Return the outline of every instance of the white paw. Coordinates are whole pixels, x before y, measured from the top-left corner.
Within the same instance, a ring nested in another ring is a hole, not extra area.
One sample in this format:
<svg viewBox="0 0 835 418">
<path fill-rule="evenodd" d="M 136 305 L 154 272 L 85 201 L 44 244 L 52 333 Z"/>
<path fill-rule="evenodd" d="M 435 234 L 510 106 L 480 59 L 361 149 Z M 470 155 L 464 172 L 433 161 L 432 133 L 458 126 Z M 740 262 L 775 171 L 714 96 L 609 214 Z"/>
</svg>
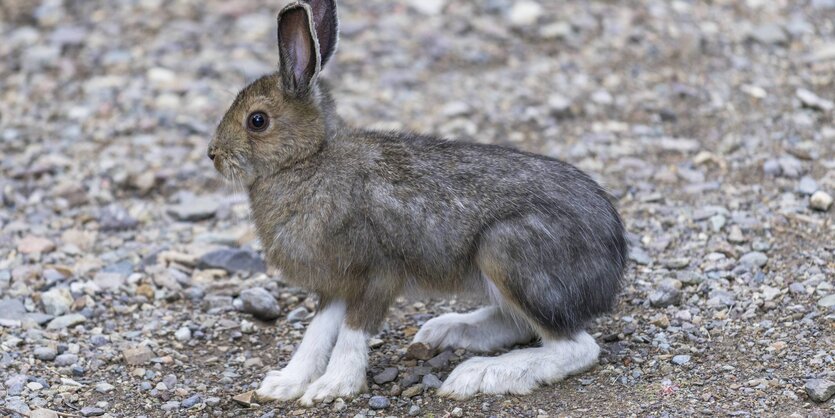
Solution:
<svg viewBox="0 0 835 418">
<path fill-rule="evenodd" d="M 453 313 L 441 315 L 426 322 L 415 336 L 414 342 L 422 342 L 439 349 L 452 348 L 460 348 L 475 352 L 489 352 L 521 342 L 525 342 L 531 340 L 531 333 L 509 322 L 503 321 L 501 317 L 496 315 L 493 308 L 486 308 L 465 314 Z"/>
<path fill-rule="evenodd" d="M 457 366 L 444 382 L 437 394 L 461 400 L 469 398 L 479 393 L 492 394 L 525 394 L 529 393 L 538 386 L 536 379 L 524 368 L 514 364 L 501 357 L 474 357 Z"/>
<path fill-rule="evenodd" d="M 366 377 L 363 369 L 361 373 L 335 373 L 331 375 L 327 373 L 312 383 L 304 393 L 299 402 L 305 406 L 311 406 L 315 403 L 338 398 L 336 397 L 350 398 L 365 391 L 366 387 Z"/>
<path fill-rule="evenodd" d="M 286 401 L 297 399 L 303 394 L 310 383 L 311 378 L 305 373 L 299 373 L 285 369 L 278 371 L 270 371 L 265 378 L 256 392 L 256 394 L 260 399 Z"/>
</svg>

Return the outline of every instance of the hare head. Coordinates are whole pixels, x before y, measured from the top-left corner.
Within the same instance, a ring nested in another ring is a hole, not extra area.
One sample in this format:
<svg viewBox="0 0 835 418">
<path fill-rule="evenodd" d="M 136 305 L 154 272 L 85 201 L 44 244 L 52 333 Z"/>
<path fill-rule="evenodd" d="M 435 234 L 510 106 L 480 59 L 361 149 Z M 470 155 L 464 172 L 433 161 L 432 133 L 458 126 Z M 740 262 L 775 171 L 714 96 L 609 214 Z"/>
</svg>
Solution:
<svg viewBox="0 0 835 418">
<path fill-rule="evenodd" d="M 244 88 L 224 115 L 208 148 L 208 155 L 217 170 L 226 178 L 245 185 L 250 184 L 254 179 L 288 167 L 311 156 L 321 148 L 328 133 L 338 122 L 330 96 L 318 81 L 320 70 L 334 53 L 338 38 L 338 24 L 335 0 L 306 0 L 289 4 L 278 14 L 278 28 L 279 68 L 278 72 L 264 76 Z"/>
</svg>

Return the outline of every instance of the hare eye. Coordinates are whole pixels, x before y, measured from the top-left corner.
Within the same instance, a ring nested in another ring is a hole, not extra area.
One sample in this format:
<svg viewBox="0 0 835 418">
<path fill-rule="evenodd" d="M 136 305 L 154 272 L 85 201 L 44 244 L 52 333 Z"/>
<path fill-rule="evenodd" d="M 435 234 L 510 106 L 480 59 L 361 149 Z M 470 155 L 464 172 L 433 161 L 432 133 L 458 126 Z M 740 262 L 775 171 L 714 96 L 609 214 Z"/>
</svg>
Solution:
<svg viewBox="0 0 835 418">
<path fill-rule="evenodd" d="M 259 132 L 263 131 L 267 128 L 268 124 L 268 116 L 263 112 L 252 112 L 248 117 L 247 121 L 247 125 L 248 129 L 252 131 Z"/>
</svg>

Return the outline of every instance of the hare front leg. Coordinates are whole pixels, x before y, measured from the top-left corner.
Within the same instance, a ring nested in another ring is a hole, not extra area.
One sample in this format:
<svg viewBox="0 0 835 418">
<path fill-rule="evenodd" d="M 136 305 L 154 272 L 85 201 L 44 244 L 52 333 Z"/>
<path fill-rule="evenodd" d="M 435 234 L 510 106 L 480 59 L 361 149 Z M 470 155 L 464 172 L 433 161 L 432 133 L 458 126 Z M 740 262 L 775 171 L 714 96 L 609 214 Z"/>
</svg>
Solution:
<svg viewBox="0 0 835 418">
<path fill-rule="evenodd" d="M 344 321 L 346 309 L 345 303 L 340 301 L 327 302 L 322 300 L 322 306 L 311 322 L 298 348 L 285 368 L 269 372 L 256 393 L 259 398 L 285 401 L 299 398 L 313 381 L 324 373 L 333 348 L 339 334 L 340 327 Z"/>
<path fill-rule="evenodd" d="M 386 289 L 385 283 L 377 282 L 370 285 L 358 295 L 349 299 L 345 320 L 339 330 L 339 335 L 324 374 L 309 386 L 300 400 L 301 405 L 309 406 L 314 403 L 338 397 L 352 397 L 366 390 L 367 386 L 366 370 L 368 363 L 368 354 L 367 341 L 370 335 L 378 330 L 393 299 L 394 289 Z"/>
</svg>

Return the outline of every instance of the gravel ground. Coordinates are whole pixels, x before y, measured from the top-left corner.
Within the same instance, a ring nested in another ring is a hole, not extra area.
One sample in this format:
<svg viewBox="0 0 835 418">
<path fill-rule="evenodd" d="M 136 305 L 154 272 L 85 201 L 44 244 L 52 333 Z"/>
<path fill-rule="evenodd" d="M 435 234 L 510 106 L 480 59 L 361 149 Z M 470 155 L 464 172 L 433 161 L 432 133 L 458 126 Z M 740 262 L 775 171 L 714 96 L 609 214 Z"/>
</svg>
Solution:
<svg viewBox="0 0 835 418">
<path fill-rule="evenodd" d="M 246 199 L 221 181 L 204 154 L 215 124 L 244 82 L 273 69 L 276 59 L 274 18 L 281 5 L 252 0 L 4 1 L 0 4 L 0 351 L 0 417 L 46 408 L 75 416 L 436 416 L 831 416 L 835 414 L 835 359 L 835 209 L 829 207 L 835 190 L 835 84 L 835 0 L 596 1 L 431 0 L 343 2 L 342 42 L 325 75 L 334 83 L 341 114 L 353 125 L 414 130 L 475 141 L 503 144 L 562 158 L 590 172 L 616 195 L 633 244 L 627 284 L 616 312 L 595 322 L 590 330 L 604 348 L 598 368 L 527 396 L 481 396 L 463 403 L 435 397 L 433 388 L 470 352 L 446 352 L 426 362 L 405 356 L 411 335 L 432 315 L 472 308 L 465 300 L 399 300 L 380 336 L 371 342 L 370 394 L 309 409 L 290 404 L 249 404 L 244 398 L 276 364 L 286 362 L 316 307 L 313 297 L 283 284 L 278 273 L 266 270 L 249 224 Z"/>
</svg>

